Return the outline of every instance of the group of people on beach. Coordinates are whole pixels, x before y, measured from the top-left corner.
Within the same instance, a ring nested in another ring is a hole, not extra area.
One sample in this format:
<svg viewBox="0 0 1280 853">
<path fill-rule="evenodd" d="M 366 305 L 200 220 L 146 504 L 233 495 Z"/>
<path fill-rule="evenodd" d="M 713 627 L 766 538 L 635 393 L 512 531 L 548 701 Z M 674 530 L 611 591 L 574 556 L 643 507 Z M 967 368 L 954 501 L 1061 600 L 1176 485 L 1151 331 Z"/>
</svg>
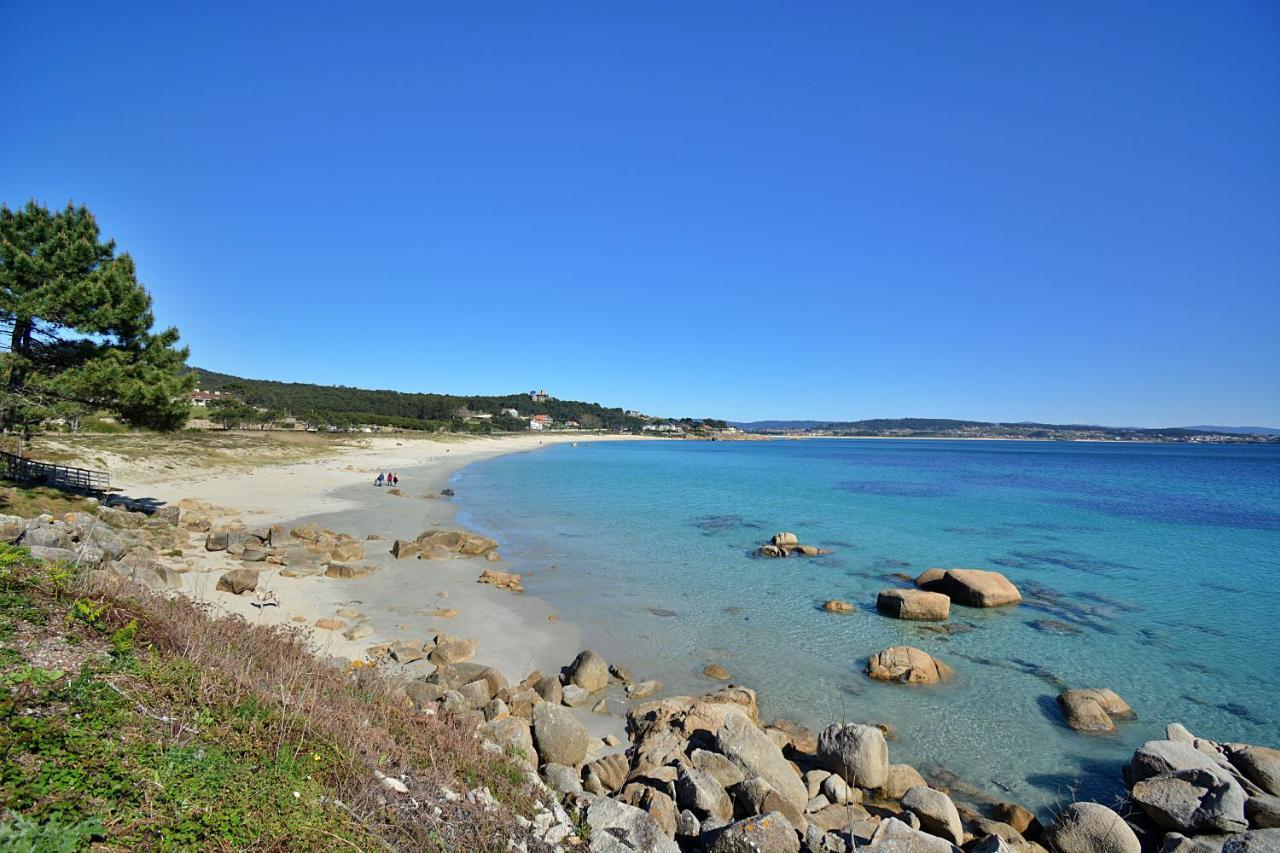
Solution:
<svg viewBox="0 0 1280 853">
<path fill-rule="evenodd" d="M 399 481 L 397 475 L 393 472 L 380 472 L 374 483 L 375 487 L 380 487 L 384 485 L 391 486 L 398 486 Z"/>
</svg>

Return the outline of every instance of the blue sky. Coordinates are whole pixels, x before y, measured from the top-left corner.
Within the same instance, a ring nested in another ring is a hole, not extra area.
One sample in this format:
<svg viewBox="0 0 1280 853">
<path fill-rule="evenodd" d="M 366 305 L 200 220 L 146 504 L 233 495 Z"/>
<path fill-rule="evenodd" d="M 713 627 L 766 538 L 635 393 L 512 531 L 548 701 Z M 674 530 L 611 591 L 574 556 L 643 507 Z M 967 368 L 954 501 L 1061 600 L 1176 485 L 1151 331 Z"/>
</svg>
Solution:
<svg viewBox="0 0 1280 853">
<path fill-rule="evenodd" d="M 462 393 L 494 393 L 531 388 L 664 414 L 756 418 L 948 417 L 1151 425 L 1210 423 L 1280 424 L 1280 7 L 1272 3 L 654 3 L 212 4 L 197 13 L 180 4 L 0 3 L 8 98 L 0 144 L 0 201 L 84 202 L 136 261 L 162 323 L 179 325 L 196 365 L 254 377 Z"/>
</svg>

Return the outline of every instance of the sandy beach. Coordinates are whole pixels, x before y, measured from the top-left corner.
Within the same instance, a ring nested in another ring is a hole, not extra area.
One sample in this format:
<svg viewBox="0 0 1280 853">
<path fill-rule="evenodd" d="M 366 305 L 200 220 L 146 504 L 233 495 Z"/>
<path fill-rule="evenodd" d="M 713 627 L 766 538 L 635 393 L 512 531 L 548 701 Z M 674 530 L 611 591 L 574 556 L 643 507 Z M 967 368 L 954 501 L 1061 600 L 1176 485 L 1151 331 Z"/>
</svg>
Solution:
<svg viewBox="0 0 1280 853">
<path fill-rule="evenodd" d="M 320 655 L 364 661 L 371 647 L 403 640 L 421 644 L 440 632 L 480 642 L 475 660 L 498 668 L 514 684 L 535 669 L 554 674 L 581 650 L 579 631 L 538 598 L 476 583 L 484 569 L 520 572 L 520 566 L 462 557 L 444 561 L 398 560 L 389 552 L 394 539 L 412 539 L 429 528 L 455 528 L 456 504 L 441 493 L 456 472 L 475 461 L 503 454 L 533 451 L 551 444 L 628 440 L 622 436 L 522 435 L 447 441 L 377 436 L 363 447 L 338 449 L 332 457 L 307 462 L 165 480 L 150 480 L 143 466 L 114 475 L 128 498 L 173 503 L 190 497 L 214 504 L 213 525 L 240 524 L 255 528 L 278 524 L 291 528 L 311 523 L 351 536 L 364 546 L 365 556 L 358 562 L 374 570 L 363 578 L 341 579 L 319 576 L 292 578 L 270 569 L 261 575 L 258 589 L 274 591 L 281 605 L 256 608 L 253 594 L 235 595 L 215 589 L 222 572 L 248 565 L 222 551 L 204 551 L 203 534 L 193 535 L 181 558 L 171 561 L 182 571 L 182 592 L 214 613 L 235 614 L 258 624 L 281 624 L 307 631 Z M 622 733 L 620 717 L 581 713 L 593 734 Z M 372 485 L 380 471 L 398 473 L 400 494 Z M 406 677 L 427 675 L 433 667 L 424 660 L 404 667 Z M 344 638 L 344 630 L 361 622 L 373 631 L 355 641 Z M 315 626 L 321 618 L 341 621 L 334 631 Z"/>
</svg>

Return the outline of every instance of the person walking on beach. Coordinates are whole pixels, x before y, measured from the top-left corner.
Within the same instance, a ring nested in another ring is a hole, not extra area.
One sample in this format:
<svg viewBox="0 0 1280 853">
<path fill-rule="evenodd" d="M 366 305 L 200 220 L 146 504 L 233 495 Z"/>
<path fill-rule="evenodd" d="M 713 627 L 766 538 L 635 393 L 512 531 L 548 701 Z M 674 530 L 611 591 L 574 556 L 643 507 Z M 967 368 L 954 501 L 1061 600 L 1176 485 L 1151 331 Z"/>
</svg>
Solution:
<svg viewBox="0 0 1280 853">
<path fill-rule="evenodd" d="M 398 475 L 392 473 L 391 478 L 393 486 L 398 486 Z"/>
<path fill-rule="evenodd" d="M 384 480 L 384 476 L 383 472 L 380 472 L 374 483 L 375 487 L 382 487 Z"/>
</svg>

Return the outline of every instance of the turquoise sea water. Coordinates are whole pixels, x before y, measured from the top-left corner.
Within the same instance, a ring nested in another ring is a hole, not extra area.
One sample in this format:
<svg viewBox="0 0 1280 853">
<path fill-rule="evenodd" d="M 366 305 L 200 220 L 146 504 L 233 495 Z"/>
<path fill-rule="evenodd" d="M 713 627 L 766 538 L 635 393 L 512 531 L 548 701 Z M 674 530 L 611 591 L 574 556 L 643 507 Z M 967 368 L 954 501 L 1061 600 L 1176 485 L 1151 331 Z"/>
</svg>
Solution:
<svg viewBox="0 0 1280 853">
<path fill-rule="evenodd" d="M 700 672 L 710 660 L 722 663 L 737 681 L 760 690 L 762 713 L 819 727 L 840 719 L 890 722 L 898 732 L 890 755 L 928 772 L 950 772 L 977 791 L 1042 807 L 1077 795 L 1105 799 L 1120 790 L 1119 767 L 1139 742 L 1160 735 L 1167 721 L 1181 721 L 1202 737 L 1280 745 L 1280 447 L 873 440 L 736 442 L 640 442 L 561 445 L 475 464 L 455 478 L 463 521 L 495 535 L 518 570 L 532 573 L 525 586 L 583 627 L 590 645 L 644 677 L 659 677 L 671 692 L 704 691 L 713 686 Z M 1027 599 L 1022 606 L 989 610 L 952 607 L 950 635 L 876 614 L 875 593 L 931 566 L 997 568 L 1018 585 Z M 1140 715 L 1113 735 L 1085 736 L 1065 729 L 1053 700 L 1062 686 L 1115 688 Z M 927 689 L 874 683 L 862 674 L 866 655 L 894 644 L 913 644 L 949 663 L 958 675 L 951 684 Z M 822 558 L 761 559 L 751 551 L 780 529 L 834 552 Z M 850 617 L 823 613 L 820 604 L 835 597 L 860 607 Z"/>
</svg>

